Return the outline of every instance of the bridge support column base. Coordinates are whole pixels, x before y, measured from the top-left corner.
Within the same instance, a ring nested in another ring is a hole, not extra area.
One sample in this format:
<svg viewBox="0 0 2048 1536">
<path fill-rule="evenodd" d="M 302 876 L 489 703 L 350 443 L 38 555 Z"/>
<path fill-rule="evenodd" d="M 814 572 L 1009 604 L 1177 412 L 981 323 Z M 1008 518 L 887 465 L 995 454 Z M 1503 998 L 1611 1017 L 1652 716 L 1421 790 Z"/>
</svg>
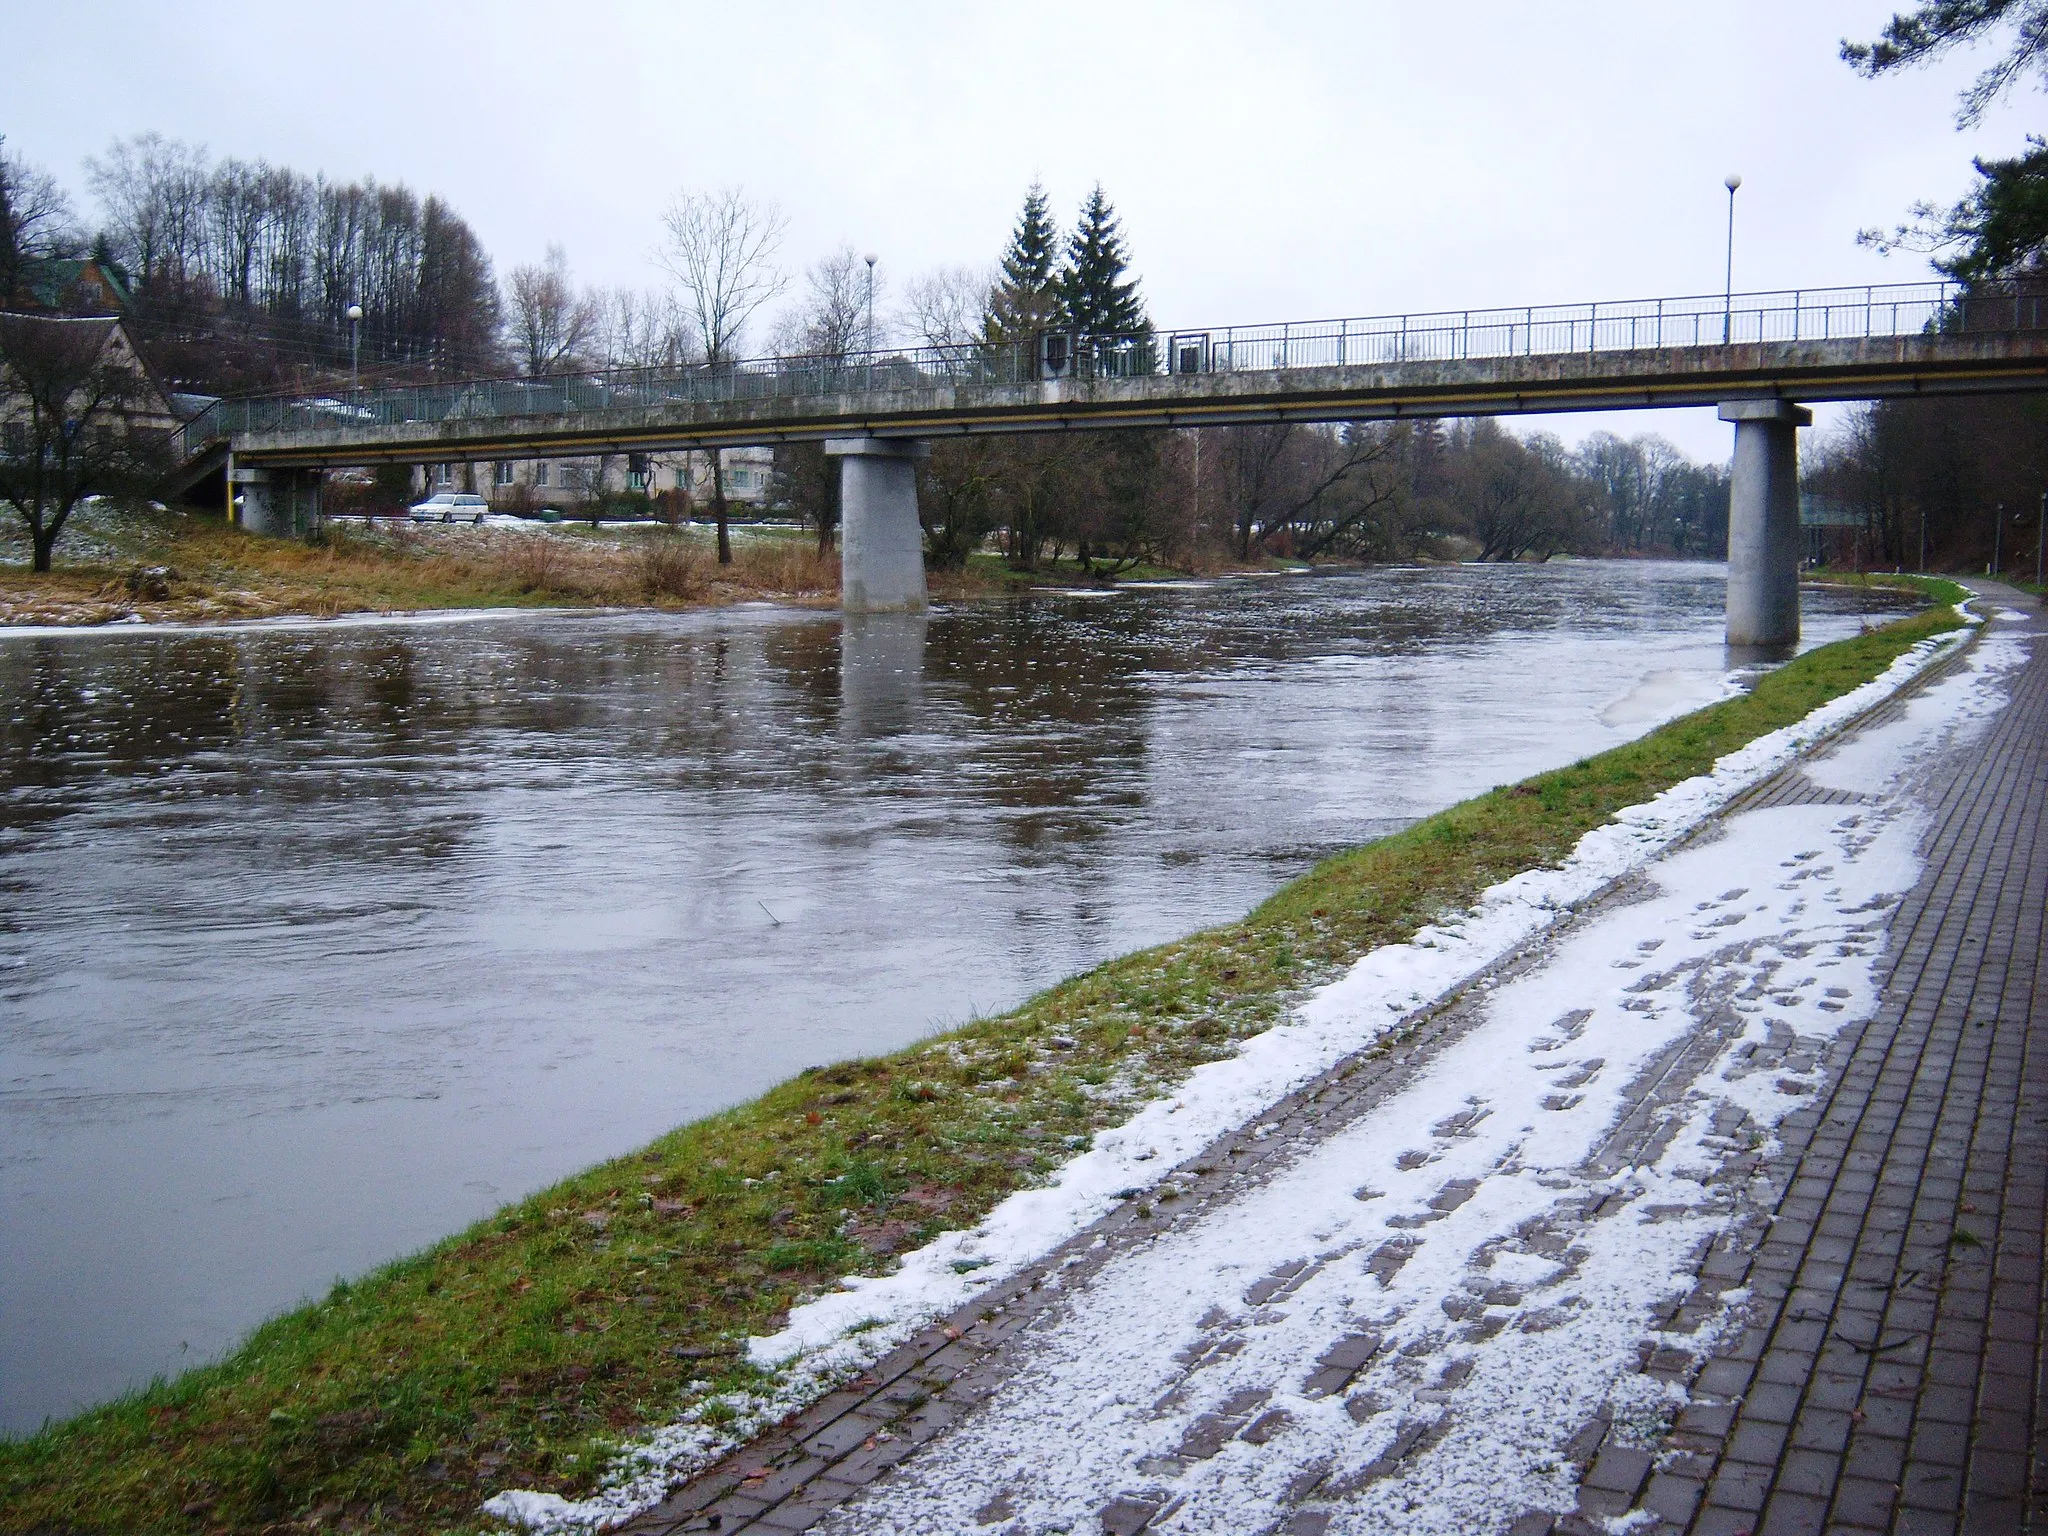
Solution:
<svg viewBox="0 0 2048 1536">
<path fill-rule="evenodd" d="M 1722 403 L 1718 415 L 1736 426 L 1729 503 L 1726 643 L 1738 647 L 1780 647 L 1797 642 L 1800 632 L 1798 581 L 1800 549 L 1797 430 L 1813 421 L 1810 410 L 1788 401 L 1774 399 Z"/>
<path fill-rule="evenodd" d="M 927 605 L 922 536 L 917 507 L 916 464 L 931 453 L 928 444 L 909 440 L 864 437 L 827 440 L 824 451 L 840 460 L 841 513 L 842 609 L 844 613 L 922 613 Z"/>
<path fill-rule="evenodd" d="M 289 537 L 301 535 L 318 525 L 323 515 L 321 470 L 236 470 L 231 460 L 229 490 L 231 508 L 237 499 L 240 504 L 235 523 L 250 533 Z"/>
</svg>

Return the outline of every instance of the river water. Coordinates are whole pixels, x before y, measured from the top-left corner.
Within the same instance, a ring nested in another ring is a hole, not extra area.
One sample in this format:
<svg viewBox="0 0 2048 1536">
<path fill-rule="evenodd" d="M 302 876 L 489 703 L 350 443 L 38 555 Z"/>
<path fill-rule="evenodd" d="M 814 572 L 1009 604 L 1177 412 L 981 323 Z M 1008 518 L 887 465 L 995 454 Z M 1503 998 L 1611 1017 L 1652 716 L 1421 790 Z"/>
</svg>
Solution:
<svg viewBox="0 0 2048 1536">
<path fill-rule="evenodd" d="M 763 607 L 682 616 L 513 614 L 426 621 L 0 635 L 0 1425 L 12 1433 L 221 1351 L 264 1315 L 462 1226 L 501 1203 L 820 1062 L 892 1048 L 1127 950 L 1240 914 L 1318 858 L 1490 787 L 1613 745 L 1725 690 L 1721 569 L 1698 565 L 1571 563 L 1193 583 L 951 606 L 923 621 L 864 621 Z M 1807 593 L 1807 644 L 1848 634 L 1889 598 Z"/>
</svg>

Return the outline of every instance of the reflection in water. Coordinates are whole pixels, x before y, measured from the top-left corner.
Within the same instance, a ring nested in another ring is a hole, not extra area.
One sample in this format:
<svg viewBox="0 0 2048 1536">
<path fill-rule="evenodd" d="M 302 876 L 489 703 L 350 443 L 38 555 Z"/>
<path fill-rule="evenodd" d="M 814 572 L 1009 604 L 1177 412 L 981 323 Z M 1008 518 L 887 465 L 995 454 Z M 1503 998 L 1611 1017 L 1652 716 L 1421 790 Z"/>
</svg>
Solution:
<svg viewBox="0 0 2048 1536">
<path fill-rule="evenodd" d="M 498 616 L 479 622 L 0 637 L 0 1425 L 18 1429 L 221 1348 L 268 1311 L 453 1229 L 505 1200 L 818 1062 L 895 1046 L 1133 947 L 1239 914 L 1312 860 L 1475 792 L 1622 740 L 1722 687 L 1720 572 L 1706 567 L 1582 564 L 1231 582 L 1102 598 L 1039 596 L 859 622 L 755 608 L 712 615 Z M 1808 598 L 1813 640 L 1854 630 L 1846 596 Z"/>
<path fill-rule="evenodd" d="M 851 738 L 905 732 L 914 726 L 924 688 L 924 663 L 929 617 L 924 614 L 864 614 L 843 617 L 840 634 L 840 698 L 842 733 Z"/>
</svg>

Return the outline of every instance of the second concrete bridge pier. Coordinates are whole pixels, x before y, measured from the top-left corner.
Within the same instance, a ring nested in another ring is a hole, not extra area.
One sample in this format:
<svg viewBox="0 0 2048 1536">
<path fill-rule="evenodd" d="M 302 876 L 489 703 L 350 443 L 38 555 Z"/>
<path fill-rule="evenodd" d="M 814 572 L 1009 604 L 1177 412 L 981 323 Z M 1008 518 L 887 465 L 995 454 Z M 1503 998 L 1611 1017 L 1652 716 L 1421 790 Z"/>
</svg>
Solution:
<svg viewBox="0 0 2048 1536">
<path fill-rule="evenodd" d="M 1729 646 L 1771 648 L 1794 644 L 1801 634 L 1798 583 L 1800 544 L 1797 431 L 1813 421 L 1811 410 L 1782 398 L 1721 403 L 1718 416 L 1736 426 L 1730 481 L 1726 641 Z"/>
<path fill-rule="evenodd" d="M 840 460 L 842 579 L 842 610 L 847 613 L 923 613 L 927 607 L 922 530 L 917 508 L 916 471 L 918 462 L 930 456 L 930 444 L 915 440 L 864 436 L 826 440 L 825 453 Z"/>
</svg>

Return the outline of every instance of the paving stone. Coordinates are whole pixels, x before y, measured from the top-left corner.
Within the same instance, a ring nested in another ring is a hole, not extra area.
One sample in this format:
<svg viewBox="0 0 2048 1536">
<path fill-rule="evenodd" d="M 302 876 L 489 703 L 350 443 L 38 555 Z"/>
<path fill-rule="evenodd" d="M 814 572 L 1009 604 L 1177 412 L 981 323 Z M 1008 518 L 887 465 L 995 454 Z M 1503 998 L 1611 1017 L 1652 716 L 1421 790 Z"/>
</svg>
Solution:
<svg viewBox="0 0 2048 1536">
<path fill-rule="evenodd" d="M 1756 1536 L 1821 1536 L 1826 1520 L 1827 1498 L 1781 1491 L 1774 1494 L 1755 1527 Z"/>
<path fill-rule="evenodd" d="M 1159 1512 L 1165 1502 L 1163 1498 L 1120 1496 L 1113 1499 L 1098 1512 L 1097 1517 L 1105 1536 L 1136 1536 L 1145 1529 Z"/>
<path fill-rule="evenodd" d="M 1618 1492 L 1631 1497 L 1641 1488 L 1652 1467 L 1653 1455 L 1647 1450 L 1628 1446 L 1610 1445 L 1603 1449 L 1585 1481 L 1588 1486 Z"/>
<path fill-rule="evenodd" d="M 1845 1476 L 1836 1483 L 1831 1513 L 1834 1520 L 1840 1523 L 1876 1530 L 1886 1529 L 1890 1526 L 1899 1491 L 1894 1481 Z"/>
</svg>

